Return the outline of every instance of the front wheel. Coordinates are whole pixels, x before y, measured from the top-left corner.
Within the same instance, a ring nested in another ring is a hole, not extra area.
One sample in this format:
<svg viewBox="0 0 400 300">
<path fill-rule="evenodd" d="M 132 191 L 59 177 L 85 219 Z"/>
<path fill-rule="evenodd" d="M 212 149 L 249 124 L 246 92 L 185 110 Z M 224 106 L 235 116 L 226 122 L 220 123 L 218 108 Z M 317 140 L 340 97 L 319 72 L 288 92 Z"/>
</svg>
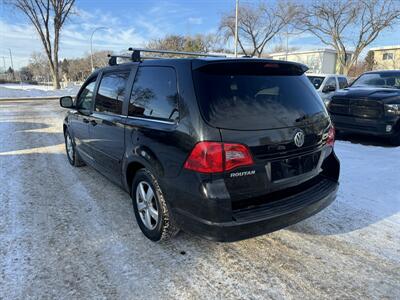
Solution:
<svg viewBox="0 0 400 300">
<path fill-rule="evenodd" d="M 80 158 L 77 152 L 72 138 L 68 130 L 66 130 L 64 134 L 65 140 L 65 144 L 67 157 L 69 162 L 72 166 L 78 167 L 83 166 L 85 165 L 83 161 Z"/>
<path fill-rule="evenodd" d="M 174 223 L 167 205 L 163 194 L 156 178 L 148 169 L 142 169 L 137 172 L 132 184 L 132 198 L 135 216 L 138 224 L 141 230 L 146 237 L 153 241 L 158 241 L 167 240 L 177 234 L 179 230 Z"/>
</svg>

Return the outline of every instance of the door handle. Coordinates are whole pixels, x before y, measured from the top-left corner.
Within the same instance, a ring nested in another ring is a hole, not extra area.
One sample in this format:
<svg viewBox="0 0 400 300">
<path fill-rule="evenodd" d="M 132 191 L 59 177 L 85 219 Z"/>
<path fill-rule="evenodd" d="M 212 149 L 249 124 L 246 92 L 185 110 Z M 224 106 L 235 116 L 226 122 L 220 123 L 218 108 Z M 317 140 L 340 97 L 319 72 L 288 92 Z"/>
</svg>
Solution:
<svg viewBox="0 0 400 300">
<path fill-rule="evenodd" d="M 96 126 L 97 124 L 98 123 L 94 120 L 92 120 L 90 121 L 91 125 Z"/>
<path fill-rule="evenodd" d="M 89 123 L 89 120 L 85 118 L 83 118 L 83 122 L 85 123 Z"/>
</svg>

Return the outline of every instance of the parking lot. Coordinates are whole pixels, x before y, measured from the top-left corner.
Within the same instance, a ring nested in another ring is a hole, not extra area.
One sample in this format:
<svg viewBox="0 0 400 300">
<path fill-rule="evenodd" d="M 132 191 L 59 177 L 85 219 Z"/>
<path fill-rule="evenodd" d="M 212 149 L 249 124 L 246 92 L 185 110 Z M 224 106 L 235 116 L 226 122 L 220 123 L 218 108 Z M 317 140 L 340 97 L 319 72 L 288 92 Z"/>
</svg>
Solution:
<svg viewBox="0 0 400 300">
<path fill-rule="evenodd" d="M 400 148 L 389 147 L 380 141 L 357 137 L 357 142 L 350 142 L 348 138 L 336 142 L 336 150 L 341 163 L 341 184 L 337 200 L 329 207 L 314 217 L 286 229 L 253 239 L 227 244 L 207 241 L 182 232 L 169 243 L 154 244 L 145 238 L 136 224 L 129 196 L 90 167 L 74 168 L 68 164 L 64 149 L 62 130 L 63 111 L 56 100 L 0 101 L 0 299 L 51 298 L 117 298 L 128 299 L 184 298 L 319 299 L 323 298 L 386 299 L 400 299 Z"/>
</svg>

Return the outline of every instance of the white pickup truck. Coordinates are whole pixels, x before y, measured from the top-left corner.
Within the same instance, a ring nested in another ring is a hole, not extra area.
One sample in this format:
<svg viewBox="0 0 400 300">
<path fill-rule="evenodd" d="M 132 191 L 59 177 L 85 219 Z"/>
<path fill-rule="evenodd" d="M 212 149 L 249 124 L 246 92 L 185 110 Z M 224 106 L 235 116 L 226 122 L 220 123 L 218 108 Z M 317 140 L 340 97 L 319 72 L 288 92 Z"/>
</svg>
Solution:
<svg viewBox="0 0 400 300">
<path fill-rule="evenodd" d="M 311 82 L 326 105 L 328 105 L 332 96 L 337 90 L 345 88 L 348 86 L 348 81 L 347 77 L 343 75 L 333 74 L 316 74 L 308 73 L 307 76 Z"/>
</svg>

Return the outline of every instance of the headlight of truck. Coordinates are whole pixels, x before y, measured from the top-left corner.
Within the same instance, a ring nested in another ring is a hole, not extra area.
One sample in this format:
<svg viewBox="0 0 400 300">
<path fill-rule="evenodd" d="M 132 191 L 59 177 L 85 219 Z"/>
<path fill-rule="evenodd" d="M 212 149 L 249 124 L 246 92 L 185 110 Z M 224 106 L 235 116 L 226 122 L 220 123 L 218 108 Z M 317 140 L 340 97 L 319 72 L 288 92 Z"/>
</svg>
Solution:
<svg viewBox="0 0 400 300">
<path fill-rule="evenodd" d="M 331 101 L 331 99 L 324 99 L 323 101 L 326 107 L 328 108 L 329 105 Z"/>
<path fill-rule="evenodd" d="M 385 111 L 387 115 L 395 115 L 400 116 L 400 104 L 385 104 Z"/>
</svg>

